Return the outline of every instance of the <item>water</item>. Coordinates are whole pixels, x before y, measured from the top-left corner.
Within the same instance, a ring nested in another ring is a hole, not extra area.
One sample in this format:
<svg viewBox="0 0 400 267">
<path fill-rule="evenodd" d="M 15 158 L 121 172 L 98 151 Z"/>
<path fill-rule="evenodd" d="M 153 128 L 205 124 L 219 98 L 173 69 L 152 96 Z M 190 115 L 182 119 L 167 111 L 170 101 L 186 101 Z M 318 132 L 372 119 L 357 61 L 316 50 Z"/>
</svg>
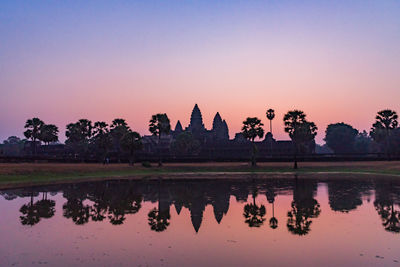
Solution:
<svg viewBox="0 0 400 267">
<path fill-rule="evenodd" d="M 110 181 L 47 186 L 0 191 L 0 266 L 48 265 L 53 266 L 148 266 L 224 266 L 291 266 L 295 265 L 318 266 L 398 266 L 400 261 L 400 179 L 387 177 L 351 176 L 336 175 L 328 177 L 288 177 L 280 179 L 256 179 L 252 178 L 215 180 L 143 181 Z"/>
</svg>

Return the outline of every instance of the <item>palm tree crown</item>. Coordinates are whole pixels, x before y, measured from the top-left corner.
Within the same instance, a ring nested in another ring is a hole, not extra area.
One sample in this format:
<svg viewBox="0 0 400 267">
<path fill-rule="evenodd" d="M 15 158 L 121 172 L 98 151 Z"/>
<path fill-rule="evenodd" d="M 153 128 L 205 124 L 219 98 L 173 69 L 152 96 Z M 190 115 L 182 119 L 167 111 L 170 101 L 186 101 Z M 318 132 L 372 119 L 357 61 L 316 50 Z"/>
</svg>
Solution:
<svg viewBox="0 0 400 267">
<path fill-rule="evenodd" d="M 270 131 L 272 134 L 272 121 L 275 117 L 275 111 L 272 109 L 268 109 L 266 113 L 266 116 L 267 118 L 270 122 Z"/>
</svg>

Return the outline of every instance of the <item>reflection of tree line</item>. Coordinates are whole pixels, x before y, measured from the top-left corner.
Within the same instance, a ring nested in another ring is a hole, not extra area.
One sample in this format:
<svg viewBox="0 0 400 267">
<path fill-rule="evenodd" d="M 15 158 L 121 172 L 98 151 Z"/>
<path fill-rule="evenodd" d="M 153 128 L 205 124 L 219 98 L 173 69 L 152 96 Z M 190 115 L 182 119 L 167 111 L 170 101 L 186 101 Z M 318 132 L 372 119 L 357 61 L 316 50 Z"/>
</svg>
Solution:
<svg viewBox="0 0 400 267">
<path fill-rule="evenodd" d="M 238 202 L 246 202 L 250 193 L 252 197 L 243 210 L 244 222 L 250 227 L 261 227 L 266 220 L 267 210 L 265 206 L 257 203 L 256 196 L 265 194 L 272 211 L 271 215 L 268 221 L 271 228 L 275 230 L 278 226 L 278 220 L 275 216 L 275 196 L 285 194 L 293 194 L 293 199 L 290 209 L 287 213 L 287 219 L 286 226 L 289 232 L 298 235 L 305 235 L 309 233 L 312 222 L 321 212 L 320 205 L 315 198 L 319 180 L 311 179 L 272 179 L 270 180 L 226 180 L 178 181 L 116 181 L 45 187 L 39 190 L 31 189 L 7 191 L 0 192 L 7 199 L 11 200 L 17 197 L 30 197 L 30 201 L 20 208 L 21 215 L 20 220 L 23 225 L 35 225 L 43 219 L 50 218 L 55 215 L 55 201 L 50 199 L 47 192 L 55 192 L 62 191 L 67 201 L 62 206 L 64 217 L 71 219 L 76 225 L 82 225 L 91 221 L 108 221 L 114 225 L 123 224 L 128 214 L 135 214 L 142 208 L 142 201 L 158 202 L 158 206 L 150 210 L 148 214 L 148 223 L 151 230 L 159 232 L 166 230 L 171 222 L 170 208 L 173 204 L 179 215 L 183 207 L 189 210 L 193 227 L 198 232 L 203 219 L 203 213 L 207 205 L 212 205 L 215 219 L 219 224 L 228 211 L 230 196 L 234 196 Z M 334 211 L 347 213 L 362 205 L 362 197 L 369 197 L 371 190 L 375 189 L 375 200 L 374 205 L 385 229 L 391 232 L 400 232 L 400 183 L 389 180 L 330 179 L 325 181 L 328 187 L 330 208 Z"/>
</svg>

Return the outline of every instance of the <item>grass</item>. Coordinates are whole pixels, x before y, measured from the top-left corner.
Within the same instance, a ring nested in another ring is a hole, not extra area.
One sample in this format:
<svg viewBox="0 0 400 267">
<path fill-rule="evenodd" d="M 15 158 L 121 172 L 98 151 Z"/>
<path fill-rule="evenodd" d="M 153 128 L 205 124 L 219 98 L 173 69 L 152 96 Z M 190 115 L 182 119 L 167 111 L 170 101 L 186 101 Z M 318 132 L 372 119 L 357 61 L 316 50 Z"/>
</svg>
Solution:
<svg viewBox="0 0 400 267">
<path fill-rule="evenodd" d="M 358 174 L 362 173 L 373 174 L 387 174 L 400 176 L 400 161 L 383 161 L 379 162 L 305 162 L 299 163 L 299 170 L 292 169 L 293 163 L 288 162 L 280 163 L 259 163 L 257 167 L 253 168 L 247 163 L 171 163 L 159 168 L 154 164 L 152 168 L 147 168 L 143 167 L 139 164 L 133 167 L 123 164 L 112 164 L 108 165 L 96 164 L 73 164 L 51 163 L 0 163 L 0 188 L 6 188 L 20 186 L 66 182 L 109 179 L 114 178 L 124 178 L 141 179 L 147 177 L 161 177 L 159 176 L 171 177 L 206 176 L 212 176 L 219 175 L 218 178 L 230 176 L 228 174 L 243 174 L 247 173 L 266 174 L 299 173 L 299 174 L 310 173 L 349 173 Z"/>
</svg>

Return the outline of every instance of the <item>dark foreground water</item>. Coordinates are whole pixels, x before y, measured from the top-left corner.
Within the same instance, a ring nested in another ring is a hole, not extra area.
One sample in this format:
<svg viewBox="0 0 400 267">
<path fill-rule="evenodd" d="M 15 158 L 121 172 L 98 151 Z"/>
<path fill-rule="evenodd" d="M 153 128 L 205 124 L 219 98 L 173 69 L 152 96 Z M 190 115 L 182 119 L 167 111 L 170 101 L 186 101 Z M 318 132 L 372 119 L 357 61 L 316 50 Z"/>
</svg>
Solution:
<svg viewBox="0 0 400 267">
<path fill-rule="evenodd" d="M 148 266 L 268 266 L 291 266 L 295 265 L 314 266 L 398 266 L 400 261 L 400 178 L 369 177 L 351 177 L 339 176 L 328 178 L 294 177 L 264 180 L 255 179 L 154 181 L 115 181 L 48 186 L 0 191 L 0 266 L 48 265 L 53 266 Z"/>
</svg>

